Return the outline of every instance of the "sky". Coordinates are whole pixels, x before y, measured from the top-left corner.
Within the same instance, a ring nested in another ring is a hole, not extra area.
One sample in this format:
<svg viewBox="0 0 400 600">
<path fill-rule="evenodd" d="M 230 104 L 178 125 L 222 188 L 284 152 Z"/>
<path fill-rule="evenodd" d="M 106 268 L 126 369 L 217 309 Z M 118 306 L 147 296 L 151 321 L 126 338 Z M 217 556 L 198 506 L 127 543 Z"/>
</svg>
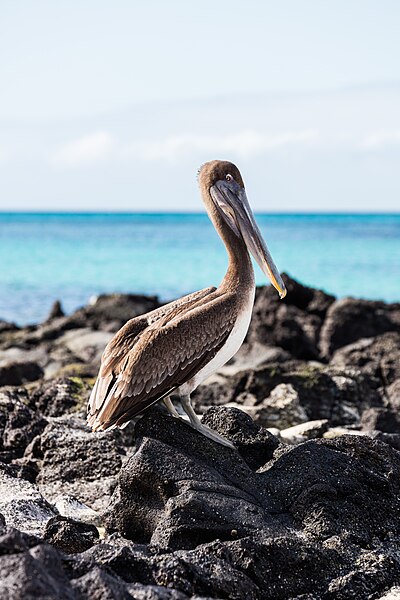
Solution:
<svg viewBox="0 0 400 600">
<path fill-rule="evenodd" d="M 400 35 L 400 3 L 396 0 L 308 0 L 186 1 L 70 0 L 66 2 L 17 0 L 0 2 L 0 210 L 84 210 L 93 211 L 202 210 L 196 183 L 196 170 L 204 162 L 218 157 L 236 162 L 242 172 L 253 208 L 267 212 L 398 211 L 400 207 Z"/>
</svg>

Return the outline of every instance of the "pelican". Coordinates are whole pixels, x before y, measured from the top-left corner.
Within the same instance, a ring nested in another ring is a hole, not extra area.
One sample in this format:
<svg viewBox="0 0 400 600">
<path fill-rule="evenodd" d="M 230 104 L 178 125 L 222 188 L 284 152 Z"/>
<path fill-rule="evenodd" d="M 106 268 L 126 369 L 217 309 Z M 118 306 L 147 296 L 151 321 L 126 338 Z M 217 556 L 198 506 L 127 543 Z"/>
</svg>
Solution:
<svg viewBox="0 0 400 600">
<path fill-rule="evenodd" d="M 233 447 L 229 441 L 201 423 L 191 405 L 190 395 L 205 379 L 222 366 L 238 351 L 247 333 L 251 318 L 255 295 L 255 281 L 250 252 L 282 298 L 286 295 L 285 286 L 258 228 L 247 198 L 242 177 L 237 167 L 230 162 L 215 160 L 203 165 L 199 172 L 199 187 L 208 214 L 226 248 L 229 260 L 227 272 L 218 287 L 211 287 L 192 293 L 150 312 L 131 319 L 119 330 L 106 347 L 102 356 L 100 370 L 88 403 L 88 423 L 94 431 L 124 426 L 131 420 L 161 399 L 173 417 L 181 418 L 170 398 L 172 393 L 177 395 L 192 427 L 217 442 Z"/>
</svg>

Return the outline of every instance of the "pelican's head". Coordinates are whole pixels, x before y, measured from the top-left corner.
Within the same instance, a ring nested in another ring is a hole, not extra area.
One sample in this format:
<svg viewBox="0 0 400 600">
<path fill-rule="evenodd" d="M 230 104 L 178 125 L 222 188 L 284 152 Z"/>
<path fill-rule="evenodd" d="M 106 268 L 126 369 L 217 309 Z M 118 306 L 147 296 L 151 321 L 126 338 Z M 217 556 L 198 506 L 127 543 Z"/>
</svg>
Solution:
<svg viewBox="0 0 400 600">
<path fill-rule="evenodd" d="M 285 285 L 273 260 L 257 225 L 246 195 L 243 180 L 237 167 L 232 162 L 215 160 L 205 163 L 199 171 L 199 184 L 203 198 L 208 209 L 214 208 L 236 236 L 242 239 L 262 270 L 269 278 L 272 284 L 279 293 L 281 299 L 287 294 Z"/>
</svg>

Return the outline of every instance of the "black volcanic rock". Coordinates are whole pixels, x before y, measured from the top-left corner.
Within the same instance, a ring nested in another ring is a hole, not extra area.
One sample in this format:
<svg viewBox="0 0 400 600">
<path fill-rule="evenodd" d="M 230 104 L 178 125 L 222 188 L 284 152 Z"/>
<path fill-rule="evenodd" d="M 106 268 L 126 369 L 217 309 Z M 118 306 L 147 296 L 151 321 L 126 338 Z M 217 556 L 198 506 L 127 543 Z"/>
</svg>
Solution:
<svg viewBox="0 0 400 600">
<path fill-rule="evenodd" d="M 93 567 L 92 569 L 83 575 L 71 581 L 71 586 L 79 598 L 87 598 L 91 600 L 111 600 L 115 599 L 122 600 L 131 600 L 135 597 L 130 594 L 128 590 L 128 586 L 118 578 L 97 567 Z M 139 600 L 149 600 L 161 598 L 161 596 L 152 595 L 143 590 L 143 586 L 139 586 L 138 593 L 136 597 Z"/>
<path fill-rule="evenodd" d="M 82 552 L 93 546 L 99 538 L 99 533 L 96 527 L 93 525 L 80 522 L 68 517 L 59 516 L 57 515 L 47 522 L 44 534 L 44 539 L 50 544 L 67 553 L 77 553 Z"/>
<path fill-rule="evenodd" d="M 181 421 L 153 412 L 144 416 L 136 425 L 136 444 L 134 453 L 121 470 L 118 486 L 104 517 L 109 531 L 118 531 L 124 536 L 139 542 L 146 542 L 172 548 L 189 548 L 216 538 L 230 539 L 267 527 L 274 529 L 275 523 L 272 514 L 278 510 L 274 500 L 266 495 L 260 485 L 260 477 L 251 470 L 236 451 L 211 441 Z"/>
<path fill-rule="evenodd" d="M 4 521 L 4 517 L 2 517 L 0 527 L 0 557 L 5 555 L 16 554 L 23 552 L 35 546 L 40 543 L 40 539 L 36 536 L 21 532 L 13 527 L 6 527 Z"/>
<path fill-rule="evenodd" d="M 389 406 L 398 411 L 400 410 L 400 377 L 393 381 L 390 385 L 385 388 L 385 393 Z"/>
<path fill-rule="evenodd" d="M 137 541 L 163 542 L 168 547 L 189 547 L 207 540 L 207 535 L 231 540 L 233 528 L 240 538 L 258 529 L 285 531 L 276 514 L 289 515 L 313 537 L 320 539 L 339 534 L 343 526 L 356 537 L 369 539 L 374 535 L 384 535 L 400 530 L 400 455 L 385 444 L 365 438 L 351 436 L 333 440 L 310 441 L 283 452 L 264 466 L 260 474 L 251 474 L 234 450 L 222 447 L 217 449 L 212 441 L 201 439 L 185 425 L 162 415 L 154 414 L 143 419 L 138 424 L 136 451 L 122 469 L 119 484 L 107 513 L 106 521 L 110 530 L 118 529 L 122 534 Z M 373 506 L 380 506 L 380 517 L 371 519 Z M 205 485 L 204 465 L 207 460 L 209 467 Z M 201 524 L 207 521 L 207 528 L 203 530 Z M 223 432 L 229 437 L 229 428 Z M 213 418 L 220 409 L 215 408 Z M 253 511 L 249 506 L 250 496 Z"/>
<path fill-rule="evenodd" d="M 50 310 L 47 318 L 46 321 L 50 321 L 57 318 L 66 316 L 62 308 L 61 302 L 59 300 L 55 300 Z"/>
<path fill-rule="evenodd" d="M 355 367 L 364 373 L 369 374 L 380 379 L 384 385 L 388 385 L 400 378 L 400 332 L 389 332 L 375 337 L 364 338 L 337 350 L 333 355 L 331 363 L 340 367 L 352 366 Z"/>
<path fill-rule="evenodd" d="M 316 290 L 302 285 L 295 280 L 284 274 L 283 277 L 288 293 L 284 300 L 280 300 L 275 290 L 271 287 L 257 288 L 256 298 L 253 312 L 253 316 L 247 338 L 250 343 L 258 342 L 263 344 L 276 345 L 291 353 L 294 357 L 304 359 L 314 359 L 319 357 L 318 343 L 320 330 L 326 313 L 329 307 L 334 301 L 334 297 L 327 294 L 320 290 Z"/>
<path fill-rule="evenodd" d="M 94 377 L 98 370 L 101 354 L 112 335 L 116 331 L 131 318 L 159 307 L 160 303 L 156 297 L 130 294 L 99 295 L 88 305 L 77 310 L 70 315 L 62 316 L 57 309 L 43 324 L 27 326 L 23 328 L 0 327 L 0 359 L 2 366 L 0 370 L 0 385 L 17 385 L 29 381 L 35 381 L 43 376 L 43 371 L 46 378 L 65 375 L 74 376 Z M 21 362 L 26 365 L 20 367 Z"/>
<path fill-rule="evenodd" d="M 265 428 L 259 426 L 253 421 L 251 417 L 242 411 L 235 408 L 223 407 L 212 407 L 207 410 L 202 419 L 203 423 L 223 436 L 230 439 L 235 445 L 240 455 L 244 459 L 251 469 L 255 470 L 262 466 L 272 458 L 274 452 L 279 445 L 279 440 Z"/>
<path fill-rule="evenodd" d="M 374 337 L 389 331 L 400 331 L 400 324 L 393 318 L 386 304 L 382 302 L 374 302 L 365 300 L 350 298 L 339 299 L 329 307 L 320 336 L 320 346 L 323 357 L 330 357 L 335 350 L 352 343 L 360 339 Z"/>
<path fill-rule="evenodd" d="M 220 392 L 225 404 L 234 403 L 246 410 L 261 424 L 270 427 L 285 428 L 308 420 L 327 419 L 331 425 L 349 424 L 358 424 L 363 410 L 372 406 L 383 406 L 383 400 L 379 380 L 355 369 L 339 368 L 296 361 L 289 361 L 285 363 L 274 363 L 237 372 L 230 376 L 224 376 L 223 383 L 211 383 L 209 391 L 205 385 L 200 387 L 194 397 L 194 404 L 206 409 L 208 401 L 211 405 Z M 277 386 L 286 387 L 286 394 L 294 393 L 297 397 L 295 407 L 285 403 L 284 393 L 280 406 L 276 394 Z"/>
<path fill-rule="evenodd" d="M 32 343 L 35 339 L 55 339 L 63 331 L 74 329 L 89 328 L 95 330 L 109 330 L 113 331 L 118 329 L 130 319 L 136 316 L 157 308 L 160 304 L 156 296 L 147 296 L 132 294 L 102 294 L 97 297 L 89 304 L 77 310 L 70 315 L 62 317 L 55 318 L 49 323 L 45 322 L 42 326 L 38 326 L 32 339 Z"/>
<path fill-rule="evenodd" d="M 332 440 L 312 440 L 299 445 L 277 456 L 264 470 L 266 488 L 276 495 L 283 506 L 311 539 L 323 540 L 346 531 L 351 540 L 371 544 L 374 537 L 384 539 L 391 535 L 400 536 L 400 454 L 385 444 L 367 437 L 353 436 L 345 436 Z"/>
<path fill-rule="evenodd" d="M 85 321 L 90 323 L 91 327 L 95 329 L 100 329 L 104 328 L 102 325 L 111 323 L 116 324 L 118 328 L 125 324 L 128 320 L 136 316 L 153 310 L 161 305 L 157 296 L 149 296 L 134 294 L 101 294 L 93 302 L 82 309 L 73 313 L 72 317 L 79 315 L 84 312 Z"/>
<path fill-rule="evenodd" d="M 69 495 L 73 496 L 96 511 L 104 509 L 115 486 L 117 476 L 121 467 L 126 451 L 121 441 L 118 432 L 92 433 L 79 417 L 65 416 L 52 419 L 42 433 L 34 439 L 25 452 L 22 462 L 36 468 L 38 472 L 36 482 L 47 499 L 55 502 L 60 495 Z"/>
<path fill-rule="evenodd" d="M 35 381 L 42 378 L 44 374 L 43 370 L 37 363 L 30 361 L 25 361 L 21 362 L 17 361 L 11 361 L 0 367 L 0 386 L 17 386 L 29 382 Z"/>
<path fill-rule="evenodd" d="M 36 413 L 26 406 L 28 396 L 25 390 L 8 389 L 4 388 L 0 393 L 0 460 L 7 462 L 16 458 L 22 457 L 26 448 L 31 441 L 44 430 L 48 422 L 42 417 L 40 413 Z"/>
<path fill-rule="evenodd" d="M 62 316 L 58 308 L 47 323 L 20 328 L 0 324 L 0 363 L 37 364 L 44 373 L 44 381 L 34 379 L 28 386 L 0 389 L 0 599 L 37 598 L 167 600 L 205 599 L 262 600 L 376 600 L 400 584 L 400 438 L 398 418 L 400 407 L 400 305 L 349 299 L 336 301 L 332 296 L 302 285 L 285 275 L 288 296 L 282 302 L 273 288 L 258 288 L 250 332 L 237 357 L 197 389 L 192 400 L 205 423 L 235 443 L 235 450 L 218 445 L 156 407 L 123 430 L 92 434 L 84 422 L 85 406 L 101 354 L 112 333 L 133 316 L 159 306 L 157 298 L 121 294 L 102 296 L 70 315 Z M 28 367 L 19 374 L 20 380 L 29 380 Z"/>
<path fill-rule="evenodd" d="M 86 406 L 90 393 L 90 388 L 87 383 L 80 378 L 76 377 L 65 377 L 54 379 L 45 382 L 33 392 L 29 400 L 29 406 L 47 416 L 55 417 L 64 415 L 70 412 L 74 412 L 86 410 Z"/>
<path fill-rule="evenodd" d="M 158 550 L 151 554 L 126 546 L 117 550 L 109 548 L 104 555 L 101 545 L 87 551 L 102 564 L 118 569 L 118 574 L 131 573 L 142 584 L 163 583 L 189 595 L 198 594 L 212 597 L 285 599 L 307 594 L 330 598 L 365 598 L 398 582 L 400 563 L 389 549 L 391 544 L 400 549 L 400 454 L 384 443 L 359 436 L 349 436 L 334 440 L 313 440 L 288 449 L 277 450 L 273 458 L 257 473 L 250 474 L 233 450 L 213 447 L 214 443 L 207 440 L 200 444 L 196 432 L 190 432 L 185 425 L 161 414 L 152 414 L 142 419 L 135 453 L 122 469 L 118 486 L 106 515 L 106 524 L 110 530 L 116 529 L 136 542 L 156 543 Z M 208 465 L 206 476 L 204 469 L 205 461 Z"/>
<path fill-rule="evenodd" d="M 72 600 L 73 598 L 67 577 L 63 569 L 62 556 L 50 546 L 44 545 L 39 545 L 19 553 L 0 556 L 0 596 L 6 600 L 19 600 L 48 599 Z"/>
<path fill-rule="evenodd" d="M 400 451 L 400 433 L 387 433 L 379 431 L 374 431 L 370 433 L 370 434 L 373 439 L 377 439 L 387 444 L 393 448 Z"/>
<path fill-rule="evenodd" d="M 362 415 L 361 422 L 363 429 L 368 430 L 377 430 L 388 433 L 400 434 L 400 415 L 398 411 L 389 408 L 381 407 L 373 407 L 365 410 Z"/>
<path fill-rule="evenodd" d="M 39 478 L 40 483 L 55 481 L 73 481 L 80 478 L 93 480 L 118 473 L 121 466 L 121 455 L 123 451 L 119 448 L 110 434 L 106 433 L 92 434 L 78 419 L 66 418 L 53 421 L 47 425 L 40 437 L 40 451 L 43 457 L 42 469 Z"/>
<path fill-rule="evenodd" d="M 14 323 L 6 321 L 2 319 L 0 319 L 0 334 L 4 332 L 15 331 L 19 329 L 17 325 Z"/>
</svg>

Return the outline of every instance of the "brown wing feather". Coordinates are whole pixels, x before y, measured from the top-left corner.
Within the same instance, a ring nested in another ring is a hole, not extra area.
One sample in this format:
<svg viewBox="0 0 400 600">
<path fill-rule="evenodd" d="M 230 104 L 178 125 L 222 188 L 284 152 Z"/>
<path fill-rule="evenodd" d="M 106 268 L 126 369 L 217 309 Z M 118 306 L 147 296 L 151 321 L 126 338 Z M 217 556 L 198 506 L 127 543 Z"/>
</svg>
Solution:
<svg viewBox="0 0 400 600">
<path fill-rule="evenodd" d="M 114 372 L 113 379 L 108 382 L 107 393 L 102 404 L 90 418 L 90 422 L 95 429 L 105 429 L 114 425 L 120 426 L 190 379 L 206 364 L 212 359 L 225 342 L 232 330 L 236 317 L 236 296 L 232 294 L 217 295 L 212 294 L 207 304 L 194 302 L 190 307 L 177 306 L 156 323 L 148 327 L 141 333 L 137 342 L 119 363 L 118 372 Z"/>
<path fill-rule="evenodd" d="M 153 325 L 170 314 L 179 307 L 186 307 L 192 303 L 201 299 L 215 291 L 216 287 L 210 287 L 193 293 L 173 301 L 143 315 L 140 315 L 128 321 L 116 334 L 107 345 L 103 353 L 99 376 L 104 377 L 108 376 L 117 368 L 120 361 L 133 347 L 137 341 L 140 335 L 148 326 Z"/>
<path fill-rule="evenodd" d="M 88 405 L 88 423 L 93 426 L 96 420 L 96 417 L 104 403 L 118 376 L 124 368 L 126 358 L 140 338 L 141 334 L 149 327 L 154 327 L 157 323 L 169 318 L 177 309 L 182 310 L 202 299 L 206 296 L 212 294 L 217 289 L 214 287 L 210 287 L 185 296 L 143 315 L 141 315 L 130 320 L 119 330 L 106 347 L 103 353 L 99 374 L 91 394 Z"/>
</svg>

